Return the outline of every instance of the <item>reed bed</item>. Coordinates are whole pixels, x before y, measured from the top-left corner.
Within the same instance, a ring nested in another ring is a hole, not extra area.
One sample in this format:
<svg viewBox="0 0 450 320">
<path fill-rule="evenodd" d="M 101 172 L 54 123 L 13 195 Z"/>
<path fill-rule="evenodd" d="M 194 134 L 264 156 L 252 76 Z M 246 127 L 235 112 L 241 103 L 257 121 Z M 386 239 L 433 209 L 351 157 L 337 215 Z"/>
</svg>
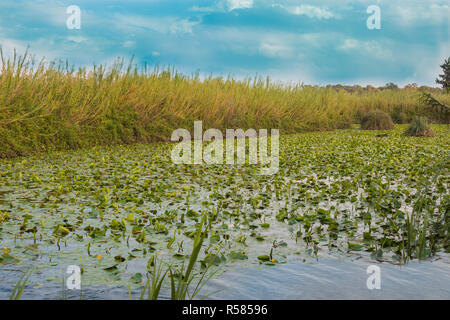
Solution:
<svg viewBox="0 0 450 320">
<path fill-rule="evenodd" d="M 412 118 L 416 116 L 431 116 L 430 111 L 424 108 L 419 98 L 419 90 L 410 89 L 390 90 L 368 89 L 351 91 L 332 87 L 316 87 L 299 84 L 287 84 L 258 77 L 239 81 L 232 78 L 201 77 L 197 75 L 185 76 L 170 68 L 141 69 L 119 58 L 112 66 L 94 66 L 90 68 L 74 68 L 67 62 L 37 62 L 27 53 L 6 58 L 0 50 L 1 59 L 0 90 L 0 157 L 10 157 L 43 151 L 69 149 L 101 145 L 168 140 L 173 130 L 177 128 L 192 128 L 193 121 L 202 119 L 204 128 L 278 128 L 282 133 L 347 128 L 359 121 L 364 114 L 376 108 L 391 114 L 394 120 L 398 114 Z M 448 105 L 450 101 L 449 94 L 434 94 L 439 100 Z"/>
</svg>

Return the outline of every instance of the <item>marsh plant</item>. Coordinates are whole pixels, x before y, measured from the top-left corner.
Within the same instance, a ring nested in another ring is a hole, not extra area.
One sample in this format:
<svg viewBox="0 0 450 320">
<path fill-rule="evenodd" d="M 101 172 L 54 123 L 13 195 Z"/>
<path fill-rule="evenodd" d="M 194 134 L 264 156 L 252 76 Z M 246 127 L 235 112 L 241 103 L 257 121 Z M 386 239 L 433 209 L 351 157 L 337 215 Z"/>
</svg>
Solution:
<svg viewBox="0 0 450 320">
<path fill-rule="evenodd" d="M 438 181 L 445 171 L 445 167 L 450 159 L 448 153 L 443 162 L 434 164 L 433 169 L 434 173 L 430 181 L 424 181 L 422 188 L 418 190 L 418 197 L 413 206 L 411 213 L 406 215 L 405 223 L 405 231 L 406 237 L 405 241 L 401 246 L 406 248 L 406 253 L 403 249 L 402 256 L 404 263 L 414 258 L 421 260 L 427 259 L 441 249 L 449 253 L 449 242 L 448 242 L 450 231 L 449 210 L 449 197 L 448 195 L 442 199 L 442 206 L 436 208 L 429 196 L 431 189 Z M 439 248 L 439 239 L 443 239 L 442 248 Z M 433 216 L 438 219 L 432 219 Z"/>
<path fill-rule="evenodd" d="M 379 110 L 375 110 L 369 112 L 362 117 L 361 122 L 361 129 L 366 130 L 391 130 L 394 128 L 394 124 L 389 114 L 383 111 Z"/>
<path fill-rule="evenodd" d="M 172 149 L 171 156 L 171 160 L 176 164 L 192 164 L 196 165 L 207 164 L 245 165 L 246 163 L 252 165 L 261 164 L 261 174 L 266 175 L 272 175 L 278 173 L 279 161 L 279 129 L 274 129 L 270 130 L 271 136 L 269 145 L 268 130 L 264 129 L 260 129 L 258 134 L 256 130 L 251 128 L 245 131 L 242 129 L 226 129 L 225 137 L 220 130 L 211 128 L 202 133 L 202 121 L 194 121 L 194 139 L 192 144 L 190 132 L 186 129 L 177 129 L 172 133 L 171 138 L 173 142 L 182 140 Z M 269 157 L 267 148 L 270 146 L 271 153 Z M 209 142 L 205 147 L 204 142 Z M 269 167 L 262 167 L 268 165 L 269 163 Z"/>
<path fill-rule="evenodd" d="M 147 269 L 148 269 L 147 277 L 147 281 L 144 287 L 141 292 L 140 296 L 140 300 L 143 300 L 147 291 L 147 300 L 158 300 L 163 283 L 169 270 L 163 271 L 164 265 L 158 261 L 158 255 L 156 254 L 151 257 L 148 263 Z"/>
<path fill-rule="evenodd" d="M 205 238 L 205 234 L 207 234 L 208 230 L 203 231 L 203 227 L 206 222 L 207 216 L 203 215 L 195 236 L 193 247 L 186 269 L 184 267 L 184 261 L 180 270 L 169 268 L 171 287 L 171 300 L 186 300 L 187 298 L 191 299 L 195 298 L 206 283 L 211 278 L 209 277 L 205 278 L 208 270 L 213 265 L 210 261 L 202 271 L 202 275 L 198 278 L 194 288 L 190 288 L 196 278 L 194 271 L 196 263 L 198 262 L 199 254 Z"/>
<path fill-rule="evenodd" d="M 28 52 L 23 55 L 16 54 L 10 58 L 5 57 L 0 50 L 0 154 L 0 158 L 34 154 L 41 151 L 75 149 L 93 146 L 156 141 L 169 141 L 172 132 L 177 128 L 191 128 L 194 121 L 201 119 L 205 127 L 220 129 L 223 133 L 226 128 L 258 129 L 263 128 L 278 128 L 282 134 L 316 130 L 330 130 L 340 128 L 348 128 L 367 112 L 376 109 L 391 113 L 399 108 L 409 116 L 418 115 L 434 116 L 434 112 L 423 109 L 417 98 L 417 89 L 364 88 L 356 86 L 346 89 L 342 86 L 328 87 L 318 87 L 301 84 L 287 84 L 260 77 L 251 78 L 240 81 L 231 77 L 224 78 L 212 77 L 201 79 L 199 75 L 187 76 L 169 68 L 138 68 L 134 63 L 119 59 L 111 66 L 97 65 L 90 68 L 75 68 L 68 62 L 36 63 Z M 450 104 L 450 96 L 437 91 L 434 96 L 445 104 Z"/>
<path fill-rule="evenodd" d="M 209 230 L 203 230 L 207 217 L 204 213 L 195 234 L 192 252 L 189 257 L 188 266 L 184 268 L 184 261 L 180 268 L 170 265 L 164 271 L 164 264 L 159 262 L 156 253 L 148 262 L 149 276 L 146 284 L 141 292 L 140 299 L 144 297 L 147 290 L 147 300 L 156 300 L 160 297 L 160 292 L 166 276 L 170 277 L 170 298 L 173 300 L 183 300 L 195 298 L 214 273 L 206 277 L 208 271 L 212 265 L 211 261 L 202 268 L 201 275 L 196 275 L 196 265 L 199 261 L 199 255 L 204 242 L 205 236 Z"/>
<path fill-rule="evenodd" d="M 431 129 L 428 122 L 428 119 L 424 117 L 417 117 L 409 124 L 405 132 L 405 135 L 409 136 L 424 137 L 432 137 L 435 135 Z"/>
<path fill-rule="evenodd" d="M 15 285 L 13 290 L 10 296 L 10 300 L 20 300 L 30 277 L 36 269 L 33 267 L 31 267 L 27 270 L 26 270 Z"/>
</svg>

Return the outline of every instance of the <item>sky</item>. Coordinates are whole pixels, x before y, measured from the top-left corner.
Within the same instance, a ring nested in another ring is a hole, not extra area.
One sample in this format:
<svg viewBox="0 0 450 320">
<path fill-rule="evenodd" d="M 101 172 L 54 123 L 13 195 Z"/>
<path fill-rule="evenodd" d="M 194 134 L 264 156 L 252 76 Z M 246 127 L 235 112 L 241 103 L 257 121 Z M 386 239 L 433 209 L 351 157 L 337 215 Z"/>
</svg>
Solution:
<svg viewBox="0 0 450 320">
<path fill-rule="evenodd" d="M 96 64 L 112 64 L 117 57 L 132 58 L 140 66 L 170 66 L 183 73 L 241 78 L 257 76 L 268 76 L 277 81 L 324 85 L 329 84 L 368 84 L 380 86 L 392 81 L 402 86 L 411 83 L 436 86 L 435 81 L 444 59 L 450 56 L 450 1 L 432 0 L 199 0 L 47 0 L 0 0 L 0 43 L 6 55 L 11 55 L 15 47 L 20 54 L 27 49 L 38 59 L 45 57 L 47 61 L 63 59 L 78 67 Z M 369 28 L 367 20 L 372 24 L 374 11 L 367 12 L 369 6 L 377 6 L 380 11 L 380 28 Z M 80 10 L 79 30 L 72 12 L 67 13 L 68 6 L 77 6 Z"/>
</svg>

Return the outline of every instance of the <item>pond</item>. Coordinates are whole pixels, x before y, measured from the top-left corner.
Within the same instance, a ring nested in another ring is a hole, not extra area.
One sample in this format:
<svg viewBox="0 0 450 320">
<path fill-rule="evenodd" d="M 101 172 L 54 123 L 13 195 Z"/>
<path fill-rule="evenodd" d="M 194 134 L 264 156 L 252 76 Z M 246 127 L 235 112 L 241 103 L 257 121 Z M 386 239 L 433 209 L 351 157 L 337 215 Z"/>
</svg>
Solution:
<svg viewBox="0 0 450 320">
<path fill-rule="evenodd" d="M 68 265 L 78 265 L 82 271 L 82 299 L 138 299 L 156 254 L 161 265 L 176 272 L 188 264 L 202 216 L 206 219 L 202 234 L 204 239 L 193 273 L 201 275 L 209 265 L 208 274 L 215 273 L 197 297 L 210 293 L 207 298 L 257 299 L 388 298 L 449 298 L 449 243 L 448 239 L 449 213 L 448 171 L 450 134 L 447 126 L 433 126 L 437 136 L 429 139 L 402 136 L 403 127 L 399 126 L 382 139 L 375 137 L 380 133 L 355 129 L 280 136 L 280 167 L 277 174 L 271 176 L 259 175 L 259 165 L 176 165 L 169 160 L 172 144 L 162 143 L 144 145 L 101 147 L 83 150 L 42 154 L 33 157 L 0 160 L 0 299 L 7 299 L 24 271 L 34 268 L 21 298 L 28 299 L 80 298 L 80 292 L 63 289 Z M 381 290 L 369 290 L 366 285 L 368 265 L 379 265 L 381 272 Z M 166 279 L 159 298 L 168 298 L 170 281 Z"/>
</svg>

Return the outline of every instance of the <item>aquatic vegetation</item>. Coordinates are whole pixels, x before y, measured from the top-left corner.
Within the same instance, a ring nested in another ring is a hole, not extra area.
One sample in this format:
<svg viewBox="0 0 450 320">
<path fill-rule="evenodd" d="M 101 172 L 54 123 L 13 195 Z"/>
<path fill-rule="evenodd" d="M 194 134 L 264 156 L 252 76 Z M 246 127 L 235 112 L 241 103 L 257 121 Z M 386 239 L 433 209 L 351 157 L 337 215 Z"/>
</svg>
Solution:
<svg viewBox="0 0 450 320">
<path fill-rule="evenodd" d="M 141 292 L 140 299 L 143 299 L 147 290 L 147 300 L 157 300 L 159 297 L 162 285 L 164 280 L 169 270 L 168 268 L 163 274 L 163 264 L 158 264 L 157 255 L 156 254 L 150 258 L 147 267 L 148 274 L 152 275 L 146 280 L 148 281 Z"/>
<path fill-rule="evenodd" d="M 19 280 L 16 284 L 11 294 L 10 299 L 11 300 L 20 300 L 26 286 L 28 282 L 28 280 L 33 273 L 35 268 L 31 267 L 23 273 L 23 274 Z"/>
<path fill-rule="evenodd" d="M 173 299 L 192 297 L 211 274 L 230 266 L 263 268 L 293 260 L 314 260 L 326 256 L 346 256 L 402 264 L 414 259 L 449 259 L 449 196 L 448 179 L 450 134 L 446 125 L 430 125 L 436 136 L 425 139 L 403 135 L 406 126 L 398 125 L 384 139 L 376 138 L 377 132 L 353 129 L 280 136 L 280 169 L 274 176 L 259 175 L 259 165 L 176 165 L 169 160 L 173 144 L 161 143 L 100 147 L 67 152 L 41 153 L 30 158 L 0 159 L 0 211 L 5 218 L 0 225 L 0 273 L 13 265 L 19 269 L 36 262 L 39 273 L 60 285 L 61 278 L 49 276 L 64 265 L 79 265 L 82 269 L 82 286 L 103 285 L 140 290 L 142 298 L 157 299 L 165 289 Z"/>
<path fill-rule="evenodd" d="M 0 223 L 4 222 L 8 220 L 9 220 L 10 216 L 9 218 L 9 213 L 7 212 L 0 211 Z"/>
<path fill-rule="evenodd" d="M 15 56 L 8 60 L 2 56 L 0 78 L 0 158 L 34 154 L 38 152 L 75 149 L 101 145 L 127 144 L 154 141 L 169 141 L 172 131 L 178 128 L 192 128 L 194 120 L 202 120 L 205 127 L 218 129 L 233 128 L 277 128 L 283 134 L 315 130 L 326 130 L 349 128 L 368 112 L 377 109 L 392 115 L 403 112 L 410 118 L 421 115 L 442 123 L 448 123 L 449 118 L 436 113 L 434 108 L 424 108 L 419 98 L 419 89 L 383 89 L 355 87 L 348 91 L 341 87 L 316 87 L 300 84 L 286 84 L 259 77 L 240 81 L 231 77 L 202 79 L 197 75 L 187 77 L 172 69 L 142 70 L 119 59 L 112 66 L 94 66 L 90 68 L 74 68 L 68 63 L 35 64 L 29 54 Z M 438 90 L 432 94 L 443 104 L 450 105 L 450 96 Z M 55 189 L 55 193 L 65 191 Z"/>
<path fill-rule="evenodd" d="M 191 285 L 195 278 L 194 271 L 195 265 L 198 261 L 199 254 L 204 240 L 206 229 L 204 232 L 203 227 L 208 217 L 204 214 L 195 234 L 195 238 L 193 246 L 192 252 L 189 256 L 189 262 L 188 267 L 184 271 L 184 265 L 179 269 L 172 270 L 174 266 L 168 266 L 163 274 L 163 265 L 158 263 L 157 258 L 157 254 L 150 258 L 147 266 L 148 270 L 151 275 L 148 279 L 146 284 L 141 292 L 140 299 L 142 300 L 145 294 L 146 290 L 148 290 L 148 300 L 157 300 L 159 296 L 166 274 L 170 277 L 171 300 L 184 300 L 187 298 L 192 299 L 196 297 L 202 288 L 207 282 L 213 274 L 206 278 L 205 277 L 209 269 L 212 265 L 212 261 L 206 265 L 203 269 L 195 287 L 189 291 Z"/>
<path fill-rule="evenodd" d="M 171 300 L 186 300 L 186 298 L 192 299 L 199 293 L 201 289 L 207 282 L 208 278 L 204 281 L 207 271 L 211 266 L 213 262 L 208 263 L 202 272 L 202 274 L 197 282 L 197 284 L 193 290 L 189 293 L 189 288 L 195 278 L 194 273 L 194 268 L 199 256 L 205 236 L 208 230 L 202 230 L 208 216 L 204 214 L 200 223 L 197 229 L 193 245 L 192 253 L 190 254 L 187 268 L 184 271 L 184 265 L 178 270 L 174 269 L 174 273 L 171 266 L 169 269 L 169 273 L 171 284 Z"/>
<path fill-rule="evenodd" d="M 429 225 L 429 217 L 434 215 L 435 211 L 433 204 L 428 201 L 425 195 L 429 193 L 432 186 L 443 173 L 445 167 L 450 159 L 447 155 L 443 162 L 436 162 L 433 169 L 434 173 L 430 180 L 423 185 L 421 190 L 418 191 L 419 196 L 413 206 L 411 214 L 407 215 L 406 220 L 406 234 L 407 238 L 406 243 L 406 253 L 402 252 L 403 261 L 407 261 L 414 258 L 421 259 L 426 259 L 435 253 L 435 237 L 442 237 L 445 233 L 444 250 L 448 253 L 448 233 L 450 226 L 448 216 L 449 212 L 448 201 L 448 195 L 443 199 L 444 203 L 443 210 L 437 213 L 439 218 L 436 219 L 432 228 Z"/>
<path fill-rule="evenodd" d="M 373 110 L 364 115 L 361 120 L 361 129 L 366 130 L 391 130 L 394 128 L 394 124 L 389 114 L 380 110 Z"/>
<path fill-rule="evenodd" d="M 430 137 L 434 136 L 434 134 L 430 127 L 428 123 L 428 120 L 424 117 L 416 117 L 410 124 L 407 128 L 405 132 L 406 135 L 411 136 L 417 136 Z"/>
</svg>

